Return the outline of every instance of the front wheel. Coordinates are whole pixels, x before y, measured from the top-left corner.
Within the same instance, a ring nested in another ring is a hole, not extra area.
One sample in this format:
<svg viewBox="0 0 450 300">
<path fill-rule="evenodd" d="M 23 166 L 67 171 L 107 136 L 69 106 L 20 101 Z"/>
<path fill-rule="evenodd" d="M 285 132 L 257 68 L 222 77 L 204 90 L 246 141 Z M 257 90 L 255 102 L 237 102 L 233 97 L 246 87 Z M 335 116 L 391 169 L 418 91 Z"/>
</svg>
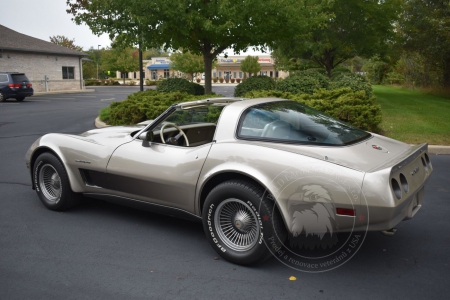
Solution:
<svg viewBox="0 0 450 300">
<path fill-rule="evenodd" d="M 244 265 L 257 263 L 263 261 L 272 255 L 266 245 L 265 237 L 272 237 L 276 235 L 275 230 L 284 226 L 277 209 L 274 209 L 274 202 L 268 198 L 262 189 L 248 182 L 239 180 L 232 180 L 220 184 L 213 189 L 206 198 L 202 215 L 204 230 L 208 240 L 219 255 L 231 262 L 238 264 Z"/>
<path fill-rule="evenodd" d="M 67 174 L 64 167 L 57 157 L 50 153 L 43 153 L 35 160 L 33 171 L 34 183 L 37 194 L 44 205 L 49 209 L 57 211 L 62 211 L 73 207 L 80 203 L 81 199 L 81 196 L 72 192 Z"/>
</svg>

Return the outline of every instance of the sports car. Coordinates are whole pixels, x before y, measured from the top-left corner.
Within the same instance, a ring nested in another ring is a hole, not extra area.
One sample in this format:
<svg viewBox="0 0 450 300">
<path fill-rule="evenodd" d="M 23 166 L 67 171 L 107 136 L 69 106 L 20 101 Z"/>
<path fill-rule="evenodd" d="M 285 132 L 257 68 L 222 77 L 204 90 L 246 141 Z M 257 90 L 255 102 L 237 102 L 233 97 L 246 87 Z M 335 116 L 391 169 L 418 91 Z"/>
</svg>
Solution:
<svg viewBox="0 0 450 300">
<path fill-rule="evenodd" d="M 78 135 L 53 133 L 42 136 L 33 143 L 25 157 L 33 188 L 44 205 L 51 210 L 62 211 L 79 204 L 82 199 L 93 198 L 202 222 L 207 239 L 220 256 L 236 264 L 253 264 L 264 260 L 290 237 L 290 247 L 305 245 L 305 241 L 311 238 L 323 246 L 337 243 L 332 237 L 335 233 L 379 231 L 392 235 L 398 223 L 412 218 L 422 207 L 425 183 L 433 171 L 427 152 L 427 143 L 413 146 L 376 134 L 360 130 L 295 101 L 273 98 L 248 99 L 234 98 L 213 98 L 173 105 L 154 120 L 133 126 L 114 126 L 87 131 Z"/>
</svg>

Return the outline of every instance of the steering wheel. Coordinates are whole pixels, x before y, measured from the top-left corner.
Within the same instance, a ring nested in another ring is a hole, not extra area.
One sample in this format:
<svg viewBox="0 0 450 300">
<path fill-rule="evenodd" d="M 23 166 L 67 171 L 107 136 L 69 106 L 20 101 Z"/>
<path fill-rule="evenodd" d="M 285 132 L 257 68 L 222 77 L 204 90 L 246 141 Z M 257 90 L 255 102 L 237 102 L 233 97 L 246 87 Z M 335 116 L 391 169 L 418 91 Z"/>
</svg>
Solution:
<svg viewBox="0 0 450 300">
<path fill-rule="evenodd" d="M 187 137 L 183 130 L 175 124 L 171 123 L 167 123 L 163 125 L 160 130 L 160 136 L 163 143 L 166 144 L 166 142 L 164 139 L 163 132 L 166 126 L 170 126 L 174 127 L 180 131 L 181 132 L 174 137 L 173 137 L 169 139 L 173 139 L 174 142 L 178 141 L 178 139 L 182 136 L 184 136 L 185 140 L 187 146 L 189 146 L 188 138 Z"/>
</svg>

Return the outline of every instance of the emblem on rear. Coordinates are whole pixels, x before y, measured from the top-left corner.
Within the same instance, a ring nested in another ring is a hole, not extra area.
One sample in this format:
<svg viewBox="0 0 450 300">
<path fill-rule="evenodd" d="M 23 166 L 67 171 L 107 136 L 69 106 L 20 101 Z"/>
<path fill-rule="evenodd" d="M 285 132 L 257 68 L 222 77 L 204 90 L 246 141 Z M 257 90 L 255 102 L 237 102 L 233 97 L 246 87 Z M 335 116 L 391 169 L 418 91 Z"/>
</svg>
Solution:
<svg viewBox="0 0 450 300">
<path fill-rule="evenodd" d="M 380 146 L 376 145 L 372 145 L 372 148 L 376 150 L 382 150 L 384 149 Z"/>
<path fill-rule="evenodd" d="M 410 173 L 413 177 L 417 172 L 418 174 L 419 168 L 419 167 L 417 167 L 411 171 Z"/>
</svg>

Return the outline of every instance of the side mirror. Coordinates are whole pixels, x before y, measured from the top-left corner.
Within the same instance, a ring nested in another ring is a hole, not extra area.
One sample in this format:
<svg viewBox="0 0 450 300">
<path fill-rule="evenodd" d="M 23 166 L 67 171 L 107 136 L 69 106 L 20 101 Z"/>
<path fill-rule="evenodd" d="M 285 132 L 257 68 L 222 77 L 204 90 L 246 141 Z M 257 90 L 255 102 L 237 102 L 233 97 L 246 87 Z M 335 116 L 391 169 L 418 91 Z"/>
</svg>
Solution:
<svg viewBox="0 0 450 300">
<path fill-rule="evenodd" d="M 142 144 L 143 147 L 148 147 L 150 146 L 150 142 L 152 142 L 154 138 L 154 134 L 153 131 L 148 131 L 143 133 L 139 136 L 139 140 L 140 139 L 143 141 Z"/>
</svg>

